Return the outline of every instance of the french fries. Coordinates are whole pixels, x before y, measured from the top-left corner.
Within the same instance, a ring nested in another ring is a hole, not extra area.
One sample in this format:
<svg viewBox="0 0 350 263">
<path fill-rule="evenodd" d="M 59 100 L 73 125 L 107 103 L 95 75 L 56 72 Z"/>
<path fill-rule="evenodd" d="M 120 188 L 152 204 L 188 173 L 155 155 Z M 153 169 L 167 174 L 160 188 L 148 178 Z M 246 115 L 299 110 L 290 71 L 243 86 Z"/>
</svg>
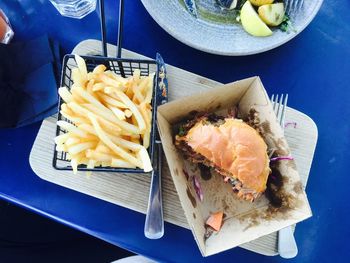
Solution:
<svg viewBox="0 0 350 263">
<path fill-rule="evenodd" d="M 131 77 L 124 78 L 109 70 L 103 65 L 96 66 L 92 72 L 88 72 L 84 59 L 76 55 L 77 68 L 72 68 L 72 77 L 73 83 L 70 90 L 66 87 L 60 87 L 58 93 L 64 102 L 61 106 L 60 113 L 67 121 L 60 120 L 56 123 L 65 133 L 59 135 L 55 138 L 56 150 L 66 152 L 74 173 L 77 173 L 79 165 L 85 165 L 90 169 L 100 166 L 127 168 L 140 168 L 147 172 L 152 171 L 151 161 L 147 151 L 150 141 L 152 113 L 151 103 L 153 92 L 153 82 L 154 74 L 147 76 L 141 76 L 140 70 L 136 69 Z"/>
</svg>

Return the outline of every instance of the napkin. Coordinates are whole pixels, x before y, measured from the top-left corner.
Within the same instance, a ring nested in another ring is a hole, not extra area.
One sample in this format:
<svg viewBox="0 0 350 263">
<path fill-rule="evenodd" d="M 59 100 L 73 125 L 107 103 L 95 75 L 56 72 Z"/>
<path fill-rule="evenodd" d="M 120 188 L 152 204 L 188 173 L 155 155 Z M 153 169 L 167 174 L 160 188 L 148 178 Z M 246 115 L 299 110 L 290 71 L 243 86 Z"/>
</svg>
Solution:
<svg viewBox="0 0 350 263">
<path fill-rule="evenodd" d="M 57 93 L 57 89 L 59 77 L 59 73 L 61 69 L 59 46 L 57 42 L 49 40 L 48 36 L 43 36 L 29 41 L 16 43 L 5 45 L 0 45 L 0 128 L 12 128 L 24 126 L 41 120 L 57 112 L 57 104 L 58 100 Z"/>
</svg>

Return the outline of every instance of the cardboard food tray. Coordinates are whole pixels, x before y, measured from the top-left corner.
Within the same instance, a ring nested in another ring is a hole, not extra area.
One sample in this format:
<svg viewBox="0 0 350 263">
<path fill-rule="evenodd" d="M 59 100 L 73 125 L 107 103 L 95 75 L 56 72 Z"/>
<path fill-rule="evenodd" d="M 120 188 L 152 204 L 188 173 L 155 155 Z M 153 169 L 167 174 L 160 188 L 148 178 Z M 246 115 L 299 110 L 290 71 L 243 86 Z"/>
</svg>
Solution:
<svg viewBox="0 0 350 263">
<path fill-rule="evenodd" d="M 174 145 L 175 125 L 184 119 L 188 118 L 190 112 L 214 112 L 232 107 L 236 105 L 242 118 L 246 119 L 252 110 L 256 111 L 259 121 L 258 127 L 263 131 L 264 139 L 270 149 L 274 149 L 282 156 L 292 155 L 281 128 L 277 121 L 269 99 L 259 77 L 254 77 L 238 81 L 168 103 L 158 108 L 158 125 L 163 147 L 172 177 L 184 211 L 196 241 L 203 256 L 209 256 L 237 246 L 301 221 L 311 216 L 311 211 L 294 160 L 279 161 L 278 169 L 283 177 L 283 206 L 276 211 L 271 207 L 270 203 L 264 195 L 253 202 L 242 201 L 233 193 L 230 184 L 224 184 L 222 176 L 212 175 L 208 181 L 201 178 L 199 169 L 189 169 L 188 164 Z M 207 237 L 205 223 L 210 214 L 222 210 L 226 216 L 221 230 Z M 204 199 L 200 201 L 193 186 L 193 180 L 188 178 L 193 176 L 197 177 L 203 189 Z"/>
<path fill-rule="evenodd" d="M 147 175 L 131 174 L 99 173 L 94 173 L 88 178 L 83 171 L 73 176 L 71 171 L 57 171 L 52 166 L 52 158 L 54 146 L 53 139 L 55 135 L 56 117 L 53 116 L 44 120 L 41 126 L 29 157 L 30 165 L 35 173 L 44 180 L 74 190 L 142 213 L 146 212 L 151 177 Z M 294 109 L 287 108 L 286 121 L 294 121 L 298 123 L 297 128 L 289 128 L 284 131 L 298 168 L 304 188 L 306 186 L 317 140 L 317 127 L 310 117 Z M 169 96 L 170 101 L 189 95 L 209 90 L 222 84 L 167 64 L 170 87 Z M 190 229 L 182 208 L 169 171 L 168 165 L 164 162 L 162 179 L 163 191 L 164 220 L 182 227 Z M 277 231 L 239 246 L 254 252 L 270 256 L 277 255 Z M 89 55 L 99 54 L 101 47 L 101 42 L 97 40 L 84 40 L 73 50 L 72 54 Z M 123 56 L 127 58 L 147 58 L 136 53 L 123 49 Z M 108 44 L 108 52 L 112 54 L 116 53 L 116 47 Z M 174 84 L 177 88 L 173 89 Z"/>
</svg>

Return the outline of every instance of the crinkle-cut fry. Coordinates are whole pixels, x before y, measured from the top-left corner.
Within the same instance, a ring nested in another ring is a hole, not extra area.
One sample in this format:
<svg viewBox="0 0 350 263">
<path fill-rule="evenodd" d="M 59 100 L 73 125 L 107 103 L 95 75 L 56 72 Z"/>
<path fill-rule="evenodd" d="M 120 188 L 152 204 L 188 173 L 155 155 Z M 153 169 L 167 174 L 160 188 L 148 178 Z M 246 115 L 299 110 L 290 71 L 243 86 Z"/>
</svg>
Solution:
<svg viewBox="0 0 350 263">
<path fill-rule="evenodd" d="M 63 100 L 67 103 L 71 101 L 72 99 L 72 95 L 68 90 L 66 87 L 61 87 L 58 89 L 58 93 Z"/>
<path fill-rule="evenodd" d="M 102 64 L 99 65 L 94 68 L 93 73 L 97 74 L 101 74 L 102 73 L 106 70 L 106 66 Z"/>
<path fill-rule="evenodd" d="M 134 165 L 138 167 L 143 168 L 143 164 L 140 160 L 136 158 L 131 154 L 121 148 L 115 144 L 113 142 L 109 137 L 102 129 L 99 124 L 96 118 L 90 113 L 88 116 L 92 123 L 95 129 L 98 136 L 105 145 L 107 146 L 114 152 L 119 156 L 124 159 L 127 160 Z"/>
<path fill-rule="evenodd" d="M 121 99 L 124 104 L 128 106 L 130 110 L 133 114 L 133 116 L 135 116 L 140 132 L 141 133 L 145 132 L 146 126 L 144 119 L 143 119 L 141 114 L 134 103 L 130 100 L 130 98 L 123 93 L 121 92 L 116 92 L 117 96 Z"/>
<path fill-rule="evenodd" d="M 78 55 L 75 55 L 75 59 L 79 70 L 82 78 L 84 81 L 87 80 L 87 73 L 88 75 L 86 64 L 83 58 Z"/>
<path fill-rule="evenodd" d="M 128 168 L 136 168 L 136 166 L 129 163 L 125 161 L 120 159 L 112 158 L 111 165 L 111 167 L 115 167 Z"/>
<path fill-rule="evenodd" d="M 102 101 L 112 106 L 124 109 L 127 109 L 128 108 L 125 104 L 118 100 L 114 98 L 102 93 L 98 93 L 98 94 Z"/>
<path fill-rule="evenodd" d="M 90 136 L 85 132 L 81 130 L 72 124 L 65 121 L 57 121 L 57 125 L 61 127 L 63 129 L 67 131 L 77 135 L 84 138 L 89 138 Z"/>
<path fill-rule="evenodd" d="M 145 172 L 149 172 L 153 170 L 153 169 L 149 155 L 145 147 L 142 147 L 138 153 L 138 156 L 141 160 L 143 164 L 144 173 Z"/>
<path fill-rule="evenodd" d="M 97 143 L 95 142 L 86 142 L 84 143 L 79 143 L 72 146 L 68 147 L 68 153 L 71 153 L 69 154 L 74 155 L 82 152 L 88 149 L 95 147 Z"/>
</svg>

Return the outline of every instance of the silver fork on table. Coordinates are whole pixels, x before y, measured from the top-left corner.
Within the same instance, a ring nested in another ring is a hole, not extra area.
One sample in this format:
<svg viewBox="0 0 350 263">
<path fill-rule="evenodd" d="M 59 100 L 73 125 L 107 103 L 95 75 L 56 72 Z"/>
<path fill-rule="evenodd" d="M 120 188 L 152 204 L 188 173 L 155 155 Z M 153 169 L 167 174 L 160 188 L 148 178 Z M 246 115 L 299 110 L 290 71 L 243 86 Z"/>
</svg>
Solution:
<svg viewBox="0 0 350 263">
<path fill-rule="evenodd" d="M 296 13 L 302 8 L 304 0 L 286 0 L 284 1 L 286 13 L 290 15 L 292 13 Z"/>
<path fill-rule="evenodd" d="M 286 259 L 293 258 L 298 254 L 298 250 L 295 239 L 293 234 L 292 225 L 282 229 L 278 233 L 278 251 L 281 257 Z M 274 95 L 274 93 L 271 97 L 271 102 L 278 121 L 284 131 L 285 121 L 285 116 L 288 98 L 288 94 Z"/>
</svg>

